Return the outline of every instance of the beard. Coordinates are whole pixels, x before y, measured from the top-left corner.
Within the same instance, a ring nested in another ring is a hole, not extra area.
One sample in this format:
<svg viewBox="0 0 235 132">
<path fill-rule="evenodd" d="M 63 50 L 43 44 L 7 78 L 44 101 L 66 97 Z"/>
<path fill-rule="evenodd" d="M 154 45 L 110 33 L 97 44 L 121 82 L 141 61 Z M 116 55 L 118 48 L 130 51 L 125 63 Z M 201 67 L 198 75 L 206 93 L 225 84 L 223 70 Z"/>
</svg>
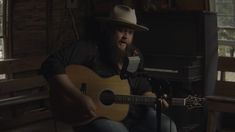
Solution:
<svg viewBox="0 0 235 132">
<path fill-rule="evenodd" d="M 114 65 L 115 64 L 119 64 L 123 65 L 124 61 L 126 61 L 127 57 L 132 56 L 133 52 L 133 46 L 129 45 L 126 45 L 128 46 L 124 49 L 121 49 L 114 45 L 112 47 L 111 45 L 110 52 L 111 50 L 110 55 L 111 55 L 110 57 L 112 58 L 110 58 Z"/>
<path fill-rule="evenodd" d="M 110 58 L 111 56 L 111 61 L 115 64 L 119 64 L 117 63 L 122 64 L 123 64 L 124 59 L 127 57 L 127 50 L 126 52 L 127 47 L 125 50 L 121 49 L 116 46 L 112 46 L 110 52 L 111 50 L 111 54 Z"/>
</svg>

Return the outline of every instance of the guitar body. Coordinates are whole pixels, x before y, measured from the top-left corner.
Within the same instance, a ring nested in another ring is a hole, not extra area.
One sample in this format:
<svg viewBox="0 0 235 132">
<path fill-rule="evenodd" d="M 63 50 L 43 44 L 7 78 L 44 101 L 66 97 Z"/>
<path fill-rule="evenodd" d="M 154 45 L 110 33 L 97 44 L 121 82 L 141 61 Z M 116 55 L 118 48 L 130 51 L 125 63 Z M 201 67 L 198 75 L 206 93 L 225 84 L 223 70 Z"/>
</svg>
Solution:
<svg viewBox="0 0 235 132">
<path fill-rule="evenodd" d="M 109 104 L 105 104 L 100 100 L 101 95 L 104 91 L 108 91 L 120 95 L 130 95 L 130 89 L 129 84 L 127 80 L 121 80 L 118 75 L 107 78 L 103 78 L 99 76 L 94 72 L 88 68 L 80 65 L 71 65 L 66 68 L 66 73 L 76 87 L 79 88 L 82 93 L 92 98 L 96 106 L 96 111 L 97 117 L 92 118 L 84 113 L 78 103 L 75 102 L 69 98 L 64 94 L 55 88 L 50 91 L 51 95 L 51 108 L 53 113 L 56 118 L 65 122 L 72 124 L 80 125 L 88 123 L 96 118 L 101 117 L 109 118 L 113 120 L 119 121 L 125 118 L 128 112 L 129 108 L 129 104 L 119 104 L 113 103 Z"/>
</svg>

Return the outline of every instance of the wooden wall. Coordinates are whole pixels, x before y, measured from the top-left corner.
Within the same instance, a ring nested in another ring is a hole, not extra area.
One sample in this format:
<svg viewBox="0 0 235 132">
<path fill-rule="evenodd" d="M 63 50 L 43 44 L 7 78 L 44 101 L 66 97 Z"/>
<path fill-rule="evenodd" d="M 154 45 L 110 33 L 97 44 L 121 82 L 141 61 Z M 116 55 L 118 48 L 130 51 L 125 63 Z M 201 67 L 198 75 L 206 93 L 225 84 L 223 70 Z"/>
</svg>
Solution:
<svg viewBox="0 0 235 132">
<path fill-rule="evenodd" d="M 16 0 L 12 1 L 12 51 L 13 57 L 19 57 L 24 56 L 41 54 L 45 53 L 44 50 L 46 49 L 47 43 L 47 10 L 45 10 L 47 5 L 46 0 L 41 0 L 37 1 L 27 0 L 23 1 L 19 0 Z"/>
<path fill-rule="evenodd" d="M 11 32 L 12 38 L 11 36 L 12 57 L 14 58 L 30 56 L 44 55 L 48 53 L 48 50 L 53 50 L 51 49 L 62 45 L 64 43 L 71 40 L 75 36 L 73 36 L 71 20 L 68 13 L 65 9 L 65 4 L 64 0 L 24 0 L 25 1 L 19 0 L 12 0 L 10 7 L 12 11 L 11 12 L 12 28 Z"/>
<path fill-rule="evenodd" d="M 175 6 L 176 9 L 185 10 L 209 10 L 209 1 L 207 0 L 174 0 L 176 1 Z"/>
</svg>

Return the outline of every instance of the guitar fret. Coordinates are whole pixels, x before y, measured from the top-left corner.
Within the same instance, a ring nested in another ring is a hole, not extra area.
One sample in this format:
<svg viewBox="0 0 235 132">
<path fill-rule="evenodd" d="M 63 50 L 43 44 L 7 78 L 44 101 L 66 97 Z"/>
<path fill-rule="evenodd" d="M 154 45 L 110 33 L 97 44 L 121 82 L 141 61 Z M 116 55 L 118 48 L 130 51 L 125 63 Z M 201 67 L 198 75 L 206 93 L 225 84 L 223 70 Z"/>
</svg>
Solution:
<svg viewBox="0 0 235 132">
<path fill-rule="evenodd" d="M 144 104 L 151 105 L 155 103 L 156 102 L 156 98 L 154 97 L 147 97 L 136 95 L 129 96 L 128 94 L 128 96 L 124 95 L 116 95 L 115 97 L 115 101 L 116 103 L 120 103 L 125 104 L 123 103 L 128 104 Z"/>
<path fill-rule="evenodd" d="M 179 105 L 185 105 L 185 99 L 175 98 L 173 100 L 172 98 L 171 104 L 174 105 L 178 106 Z"/>
</svg>

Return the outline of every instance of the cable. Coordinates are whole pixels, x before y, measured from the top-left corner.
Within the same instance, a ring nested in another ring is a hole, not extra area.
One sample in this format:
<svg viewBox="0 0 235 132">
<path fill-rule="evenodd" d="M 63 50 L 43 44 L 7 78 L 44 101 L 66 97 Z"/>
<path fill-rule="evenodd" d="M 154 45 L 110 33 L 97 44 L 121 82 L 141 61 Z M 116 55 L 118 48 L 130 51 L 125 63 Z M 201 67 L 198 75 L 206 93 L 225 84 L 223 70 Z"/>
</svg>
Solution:
<svg viewBox="0 0 235 132">
<path fill-rule="evenodd" d="M 79 40 L 79 34 L 77 30 L 77 27 L 75 18 L 73 12 L 71 8 L 67 8 L 69 9 L 69 13 L 71 17 L 73 30 L 75 35 L 76 39 Z"/>
</svg>

